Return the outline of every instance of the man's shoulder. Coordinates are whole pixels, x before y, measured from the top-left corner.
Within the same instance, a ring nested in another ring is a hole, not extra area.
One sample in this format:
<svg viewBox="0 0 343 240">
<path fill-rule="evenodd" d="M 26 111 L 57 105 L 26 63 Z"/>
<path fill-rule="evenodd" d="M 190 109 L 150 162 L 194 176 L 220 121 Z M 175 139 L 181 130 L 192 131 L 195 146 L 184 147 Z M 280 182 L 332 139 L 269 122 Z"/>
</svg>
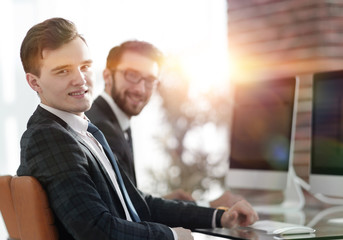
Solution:
<svg viewBox="0 0 343 240">
<path fill-rule="evenodd" d="M 30 118 L 28 122 L 26 131 L 22 134 L 22 143 L 32 139 L 36 140 L 41 138 L 48 139 L 55 137 L 55 138 L 59 135 L 63 135 L 67 134 L 72 136 L 75 136 L 71 134 L 72 130 L 68 124 L 58 117 L 42 108 L 38 107 Z M 66 137 L 61 137 L 64 138 Z"/>
<path fill-rule="evenodd" d="M 110 108 L 104 99 L 100 96 L 98 96 L 94 101 L 90 109 L 89 110 L 85 112 L 86 116 L 93 122 L 97 120 L 99 118 L 107 117 L 108 113 L 112 112 Z"/>
<path fill-rule="evenodd" d="M 33 114 L 30 118 L 27 125 L 27 129 L 29 130 L 39 128 L 37 129 L 54 128 L 59 128 L 66 129 L 68 125 L 67 123 L 60 118 L 46 110 L 40 107 L 37 107 L 37 108 Z"/>
<path fill-rule="evenodd" d="M 107 121 L 112 125 L 113 124 L 117 124 L 118 122 L 117 118 L 115 114 L 109 105 L 102 96 L 98 96 L 94 101 L 91 108 L 86 112 L 85 113 L 85 114 L 90 120 L 93 123 L 97 126 Z"/>
</svg>

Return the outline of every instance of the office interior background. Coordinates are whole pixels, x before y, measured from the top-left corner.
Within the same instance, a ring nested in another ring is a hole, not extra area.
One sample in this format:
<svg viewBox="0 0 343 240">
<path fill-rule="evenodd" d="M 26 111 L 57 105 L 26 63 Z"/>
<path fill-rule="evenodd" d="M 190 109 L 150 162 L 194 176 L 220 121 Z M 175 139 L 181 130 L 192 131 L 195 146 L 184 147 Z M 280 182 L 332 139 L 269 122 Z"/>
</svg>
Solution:
<svg viewBox="0 0 343 240">
<path fill-rule="evenodd" d="M 294 164 L 297 175 L 307 181 L 310 156 L 311 87 L 313 73 L 331 70 L 342 69 L 343 48 L 341 30 L 343 1 L 339 0 L 189 0 L 124 0 L 77 0 L 73 1 L 19 0 L 2 0 L 0 4 L 0 28 L 2 32 L 0 45 L 0 174 L 14 174 L 19 164 L 20 154 L 19 140 L 27 121 L 39 102 L 38 98 L 25 81 L 25 75 L 20 62 L 19 53 L 20 44 L 27 31 L 32 25 L 51 17 L 62 17 L 72 20 L 87 40 L 94 58 L 94 68 L 97 78 L 97 94 L 102 91 L 102 79 L 101 75 L 109 49 L 125 40 L 134 39 L 149 41 L 161 49 L 168 57 L 170 61 L 163 74 L 165 82 L 162 86 L 160 94 L 155 94 L 151 102 L 141 114 L 133 120 L 134 148 L 139 187 L 144 190 L 157 194 L 162 194 L 183 184 L 184 188 L 193 192 L 195 197 L 206 198 L 214 196 L 222 190 L 227 158 L 227 127 L 224 122 L 229 116 L 226 108 L 229 104 L 230 81 L 238 80 L 249 80 L 255 77 L 299 76 L 300 80 L 299 102 L 297 116 L 296 140 L 294 152 Z M 197 174 L 191 174 L 196 169 L 200 169 Z M 160 179 L 159 184 L 155 184 L 156 179 Z"/>
</svg>

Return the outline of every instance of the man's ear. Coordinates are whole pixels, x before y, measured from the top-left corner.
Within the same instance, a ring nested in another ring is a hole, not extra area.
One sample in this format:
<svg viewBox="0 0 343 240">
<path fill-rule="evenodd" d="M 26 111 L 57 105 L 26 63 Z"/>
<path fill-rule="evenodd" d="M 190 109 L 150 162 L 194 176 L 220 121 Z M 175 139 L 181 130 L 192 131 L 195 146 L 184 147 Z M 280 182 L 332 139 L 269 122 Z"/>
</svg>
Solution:
<svg viewBox="0 0 343 240">
<path fill-rule="evenodd" d="M 105 85 L 105 91 L 110 94 L 111 94 L 114 78 L 113 80 L 113 73 L 110 69 L 106 68 L 103 72 L 103 77 Z"/>
<path fill-rule="evenodd" d="M 37 76 L 31 73 L 26 73 L 26 79 L 31 88 L 38 93 L 40 93 L 41 89 L 39 85 L 38 78 Z"/>
</svg>

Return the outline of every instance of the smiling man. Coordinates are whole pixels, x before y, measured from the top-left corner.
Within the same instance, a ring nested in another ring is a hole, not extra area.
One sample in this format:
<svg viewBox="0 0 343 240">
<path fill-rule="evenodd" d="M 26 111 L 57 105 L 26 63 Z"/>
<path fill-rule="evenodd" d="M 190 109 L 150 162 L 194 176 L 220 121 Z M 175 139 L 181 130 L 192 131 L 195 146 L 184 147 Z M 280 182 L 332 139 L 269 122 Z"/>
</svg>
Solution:
<svg viewBox="0 0 343 240">
<path fill-rule="evenodd" d="M 26 76 L 27 81 L 33 90 L 37 92 L 41 100 L 41 105 L 47 106 L 67 112 L 82 116 L 84 111 L 90 108 L 92 101 L 93 79 L 93 74 L 90 70 L 92 63 L 87 45 L 82 38 L 78 37 L 62 46 L 58 51 L 47 48 L 41 51 L 43 61 L 41 63 L 41 68 L 34 73 L 28 72 Z"/>
<path fill-rule="evenodd" d="M 128 51 L 122 55 L 119 65 L 117 65 L 116 69 L 105 69 L 104 76 L 107 85 L 112 85 L 112 95 L 115 101 L 122 109 L 126 113 L 130 116 L 138 115 L 148 102 L 151 96 L 152 91 L 157 82 L 159 68 L 156 62 L 152 61 L 148 58 L 134 52 Z M 117 79 L 123 79 L 124 81 L 120 80 L 114 81 L 109 80 L 108 78 Z"/>
<path fill-rule="evenodd" d="M 92 107 L 86 114 L 89 118 L 104 134 L 114 154 L 117 155 L 119 161 L 133 183 L 137 186 L 135 167 L 130 126 L 130 122 L 131 118 L 138 115 L 148 103 L 151 97 L 153 92 L 159 83 L 159 75 L 162 67 L 163 59 L 163 54 L 154 46 L 147 42 L 134 40 L 124 42 L 118 46 L 113 47 L 108 54 L 106 67 L 103 72 L 103 76 L 105 84 L 105 90 L 100 96 L 96 98 Z M 219 197 L 209 202 L 202 202 L 201 205 L 209 206 L 214 208 L 221 207 L 231 207 L 238 201 L 243 199 L 242 197 L 231 193 L 230 191 L 226 191 Z M 164 196 L 167 199 L 194 201 L 190 194 L 181 189 L 179 189 Z"/>
<path fill-rule="evenodd" d="M 40 182 L 47 194 L 51 208 L 54 214 L 60 239 L 67 240 L 71 239 L 82 240 L 115 239 L 137 240 L 150 239 L 175 239 L 184 240 L 193 239 L 190 230 L 182 228 L 233 227 L 237 225 L 247 225 L 252 223 L 258 218 L 247 201 L 240 201 L 227 212 L 152 197 L 137 190 L 120 167 L 102 134 L 94 125 L 89 122 L 84 113 L 91 107 L 93 83 L 92 61 L 88 47 L 84 39 L 77 31 L 73 22 L 60 18 L 52 18 L 34 26 L 29 30 L 22 43 L 21 50 L 21 59 L 29 86 L 39 95 L 41 102 L 28 121 L 27 128 L 21 139 L 21 162 L 16 174 L 20 175 L 33 176 Z M 140 106 L 141 97 L 130 96 L 134 109 Z"/>
<path fill-rule="evenodd" d="M 133 183 L 137 186 L 133 155 L 132 142 L 130 131 L 130 118 L 139 114 L 149 101 L 154 89 L 158 83 L 158 78 L 162 60 L 162 54 L 159 50 L 149 43 L 140 41 L 127 41 L 118 46 L 112 48 L 108 54 L 106 67 L 103 73 L 103 77 L 105 84 L 105 90 L 95 101 L 91 109 L 86 114 L 90 119 L 104 134 L 112 150 L 117 156 L 119 161 Z"/>
</svg>

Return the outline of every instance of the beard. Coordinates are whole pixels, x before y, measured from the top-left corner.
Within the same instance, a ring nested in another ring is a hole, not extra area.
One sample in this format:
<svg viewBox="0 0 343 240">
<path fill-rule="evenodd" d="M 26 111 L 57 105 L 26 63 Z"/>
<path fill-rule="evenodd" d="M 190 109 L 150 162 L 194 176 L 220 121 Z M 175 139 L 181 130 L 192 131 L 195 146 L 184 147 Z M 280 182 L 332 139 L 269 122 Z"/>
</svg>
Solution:
<svg viewBox="0 0 343 240">
<path fill-rule="evenodd" d="M 130 92 L 129 90 L 126 90 L 122 92 L 117 91 L 114 83 L 111 93 L 113 99 L 117 105 L 128 117 L 137 116 L 141 112 L 148 102 L 150 98 L 134 92 Z M 129 99 L 132 98 L 139 99 L 139 101 L 137 104 L 131 103 L 133 102 Z"/>
</svg>

